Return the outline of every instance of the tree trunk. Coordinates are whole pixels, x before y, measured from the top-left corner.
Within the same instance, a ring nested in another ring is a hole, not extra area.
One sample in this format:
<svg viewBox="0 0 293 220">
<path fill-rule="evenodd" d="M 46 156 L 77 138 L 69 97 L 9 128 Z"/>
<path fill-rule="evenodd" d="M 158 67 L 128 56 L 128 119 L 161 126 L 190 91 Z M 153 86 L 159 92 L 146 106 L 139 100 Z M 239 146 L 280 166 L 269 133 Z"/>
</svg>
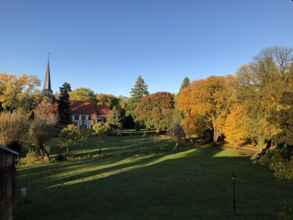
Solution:
<svg viewBox="0 0 293 220">
<path fill-rule="evenodd" d="M 44 145 L 42 144 L 40 147 L 41 154 L 43 158 L 47 157 L 48 159 L 49 160 L 50 160 L 50 156 Z"/>
<path fill-rule="evenodd" d="M 220 132 L 216 131 L 218 130 L 214 128 L 213 131 L 213 143 L 217 143 L 219 139 L 220 135 Z"/>
</svg>

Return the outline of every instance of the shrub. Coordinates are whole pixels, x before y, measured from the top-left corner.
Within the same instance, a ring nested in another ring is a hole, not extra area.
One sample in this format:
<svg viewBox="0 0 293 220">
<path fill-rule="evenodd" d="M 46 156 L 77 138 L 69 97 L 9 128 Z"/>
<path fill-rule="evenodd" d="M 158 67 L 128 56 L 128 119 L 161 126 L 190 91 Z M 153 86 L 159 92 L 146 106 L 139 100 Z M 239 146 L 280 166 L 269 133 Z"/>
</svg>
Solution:
<svg viewBox="0 0 293 220">
<path fill-rule="evenodd" d="M 31 144 L 35 147 L 35 152 L 39 153 L 39 154 L 43 159 L 47 158 L 50 159 L 49 157 L 49 153 L 46 147 L 47 142 L 57 134 L 57 130 L 55 126 L 55 124 L 51 124 L 46 121 L 47 120 L 39 119 L 35 119 L 31 124 L 29 130 L 29 135 Z"/>
<path fill-rule="evenodd" d="M 40 159 L 39 153 L 38 155 L 35 151 L 31 151 L 27 153 L 25 157 L 20 160 L 20 164 L 23 165 L 30 165 L 38 163 L 40 163 L 41 160 Z"/>
<path fill-rule="evenodd" d="M 95 123 L 93 126 L 93 130 L 96 136 L 100 137 L 106 135 L 109 131 L 110 130 L 108 126 L 107 126 L 103 123 Z"/>
<path fill-rule="evenodd" d="M 293 180 L 293 158 L 292 156 L 291 160 L 287 161 L 283 159 L 276 160 L 278 159 L 273 160 L 270 166 L 271 170 L 273 171 L 275 176 L 281 179 Z"/>
<path fill-rule="evenodd" d="M 65 148 L 67 154 L 69 154 L 69 148 L 79 143 L 83 138 L 81 130 L 76 126 L 73 124 L 71 124 L 66 127 L 62 129 L 59 135 L 59 136 L 62 140 L 61 148 Z"/>
<path fill-rule="evenodd" d="M 27 114 L 21 111 L 16 111 L 18 112 L 11 112 L 13 113 L 8 112 L 4 112 L 0 113 L 0 144 L 9 145 L 14 142 L 16 143 L 21 141 L 23 136 L 26 132 L 28 126 L 26 115 Z"/>
<path fill-rule="evenodd" d="M 258 163 L 261 165 L 268 167 L 272 171 L 275 176 L 281 179 L 293 180 L 293 155 L 289 160 L 285 158 L 281 150 L 279 149 L 275 149 L 270 151 L 269 151 L 263 156 L 259 159 Z"/>
<path fill-rule="evenodd" d="M 170 132 L 176 144 L 175 149 L 177 149 L 181 147 L 181 146 L 185 144 L 185 133 L 182 127 L 178 122 Z"/>
</svg>

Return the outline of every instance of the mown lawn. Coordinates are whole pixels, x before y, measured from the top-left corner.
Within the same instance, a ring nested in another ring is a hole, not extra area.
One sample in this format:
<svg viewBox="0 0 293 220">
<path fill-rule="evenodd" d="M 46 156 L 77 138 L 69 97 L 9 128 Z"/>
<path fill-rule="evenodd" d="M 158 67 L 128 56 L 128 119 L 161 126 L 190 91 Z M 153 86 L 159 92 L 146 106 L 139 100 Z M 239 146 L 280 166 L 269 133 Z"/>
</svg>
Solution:
<svg viewBox="0 0 293 220">
<path fill-rule="evenodd" d="M 190 148 L 179 152 L 172 152 L 173 143 L 166 138 L 134 136 L 125 137 L 108 137 L 102 140 L 93 139 L 82 149 L 76 149 L 72 152 L 80 157 L 88 154 L 94 156 L 82 159 L 18 168 L 18 187 L 27 186 L 29 190 L 29 202 L 25 203 L 18 198 L 16 213 L 16 220 L 87 220 L 91 219 L 112 220 L 143 220 L 150 219 L 154 220 L 201 219 L 277 219 L 271 214 L 277 214 L 283 209 L 284 204 L 293 207 L 293 184 L 275 179 L 269 171 L 252 163 L 246 155 L 235 150 L 222 149 L 218 147 Z M 237 175 L 237 205 L 239 216 L 234 216 L 232 210 L 232 189 L 231 176 L 233 172 Z M 109 156 L 104 158 L 95 157 L 99 147 Z"/>
</svg>

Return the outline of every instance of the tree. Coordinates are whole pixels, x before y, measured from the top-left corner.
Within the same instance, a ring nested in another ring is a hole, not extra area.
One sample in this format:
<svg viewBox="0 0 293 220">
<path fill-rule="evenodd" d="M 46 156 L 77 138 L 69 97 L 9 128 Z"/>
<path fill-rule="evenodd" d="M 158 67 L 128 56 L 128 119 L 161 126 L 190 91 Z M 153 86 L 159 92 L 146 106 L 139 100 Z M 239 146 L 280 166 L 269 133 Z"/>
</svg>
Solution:
<svg viewBox="0 0 293 220">
<path fill-rule="evenodd" d="M 63 148 L 65 148 L 67 156 L 69 154 L 70 148 L 71 147 L 76 144 L 82 141 L 83 139 L 83 135 L 81 130 L 76 126 L 72 124 L 70 124 L 68 125 L 62 129 L 59 135 L 62 141 L 61 146 Z"/>
<path fill-rule="evenodd" d="M 139 76 L 136 81 L 134 86 L 131 90 L 130 95 L 131 93 L 131 98 L 136 101 L 139 101 L 142 97 L 147 95 L 149 94 L 148 89 L 148 87 L 144 80 L 142 76 Z"/>
<path fill-rule="evenodd" d="M 63 85 L 63 89 L 69 92 L 69 93 L 72 92 L 71 85 L 67 82 L 66 81 Z"/>
<path fill-rule="evenodd" d="M 96 99 L 95 94 L 95 92 L 88 88 L 79 88 L 77 89 L 76 89 L 72 91 L 68 91 L 70 95 L 71 100 L 76 101 L 85 101 L 94 100 Z"/>
<path fill-rule="evenodd" d="M 29 130 L 29 135 L 31 143 L 35 148 L 35 151 L 44 159 L 50 159 L 50 155 L 46 145 L 50 139 L 56 136 L 57 134 L 56 124 L 53 122 L 47 122 L 49 121 L 43 119 L 35 118 L 31 123 Z"/>
<path fill-rule="evenodd" d="M 96 96 L 97 106 L 106 106 L 110 108 L 111 109 L 113 109 L 115 107 L 119 107 L 119 98 L 116 97 L 110 94 L 104 94 L 100 93 L 102 94 L 97 94 Z"/>
<path fill-rule="evenodd" d="M 259 55 L 256 58 L 256 62 L 261 61 L 268 59 L 271 59 L 276 65 L 281 73 L 285 73 L 293 62 L 293 48 L 279 47 L 273 47 L 271 48 L 267 48 L 261 51 Z"/>
<path fill-rule="evenodd" d="M 108 116 L 107 120 L 107 124 L 110 128 L 115 129 L 121 129 L 122 127 L 122 118 L 120 109 L 119 109 L 115 107 L 114 107 L 110 114 Z"/>
<path fill-rule="evenodd" d="M 172 134 L 174 140 L 176 144 L 175 146 L 175 150 L 179 149 L 180 148 L 183 143 L 184 145 L 185 139 L 185 134 L 184 130 L 179 123 L 176 123 L 173 129 Z"/>
<path fill-rule="evenodd" d="M 50 124 L 57 124 L 58 120 L 58 107 L 57 103 L 53 103 L 47 100 L 48 99 L 43 99 L 34 110 L 33 113 L 33 118 L 31 119 L 37 119 L 46 121 Z"/>
<path fill-rule="evenodd" d="M 153 128 L 157 130 L 157 131 L 168 130 L 171 126 L 173 117 L 173 113 L 175 104 L 174 99 L 174 95 L 170 93 L 164 92 L 159 92 L 143 97 L 141 100 L 138 104 L 134 112 L 138 121 L 144 123 L 148 129 Z"/>
<path fill-rule="evenodd" d="M 33 76 L 26 75 L 24 74 L 19 76 L 7 74 L 0 74 L 0 109 L 7 111 L 12 111 L 18 109 L 22 109 L 26 111 L 30 111 L 35 107 L 38 102 L 40 98 L 40 93 L 37 87 L 41 84 L 37 77 Z"/>
<path fill-rule="evenodd" d="M 28 118 L 25 112 L 21 111 L 18 111 L 14 112 L 1 112 L 0 115 L 0 144 L 2 145 L 6 145 L 13 148 L 17 145 L 18 145 L 23 142 L 23 138 L 27 131 L 28 125 Z M 21 149 L 13 149 L 18 151 Z"/>
<path fill-rule="evenodd" d="M 179 92 L 180 92 L 185 88 L 190 85 L 190 79 L 187 77 L 186 76 L 182 82 Z"/>
<path fill-rule="evenodd" d="M 109 132 L 109 128 L 106 124 L 102 123 L 95 123 L 93 126 L 93 130 L 95 134 L 97 137 L 101 137 L 105 135 Z"/>
<path fill-rule="evenodd" d="M 284 77 L 280 70 L 271 57 L 265 57 L 264 59 L 258 60 L 254 63 L 241 67 L 237 74 L 238 83 L 237 92 L 237 96 L 238 102 L 242 104 L 247 110 L 247 116 L 251 119 L 248 127 L 250 136 L 261 148 L 266 144 L 271 142 L 272 140 L 280 131 L 277 123 L 271 123 L 275 113 L 278 109 L 280 105 L 280 101 L 285 88 L 286 88 Z"/>
<path fill-rule="evenodd" d="M 228 142 L 237 146 L 244 144 L 250 139 L 250 133 L 249 127 L 252 121 L 251 122 L 251 118 L 248 117 L 248 113 L 247 110 L 244 105 L 239 104 L 235 104 L 232 108 L 231 106 L 230 112 L 227 116 L 224 127 L 223 132 L 224 130 L 225 140 Z"/>
<path fill-rule="evenodd" d="M 184 117 L 181 121 L 181 125 L 185 133 L 188 138 L 194 137 L 198 138 L 207 139 L 207 141 L 210 141 L 210 134 L 208 137 L 207 135 L 210 131 L 208 119 L 204 116 L 200 115 L 196 115 L 192 117 Z"/>
<path fill-rule="evenodd" d="M 64 83 L 62 87 L 60 87 L 60 92 L 58 102 L 58 107 L 59 123 L 63 126 L 65 126 L 71 123 L 71 116 L 70 101 L 69 90 L 68 83 Z"/>
<path fill-rule="evenodd" d="M 209 130 L 212 132 L 213 140 L 214 142 L 218 142 L 221 137 L 223 137 L 223 127 L 226 116 L 233 99 L 235 78 L 231 76 L 226 77 L 210 77 L 204 80 L 195 81 L 189 86 L 182 90 L 177 99 L 177 106 L 178 110 L 184 114 L 184 118 L 191 118 L 203 117 L 207 121 L 205 130 Z"/>
</svg>

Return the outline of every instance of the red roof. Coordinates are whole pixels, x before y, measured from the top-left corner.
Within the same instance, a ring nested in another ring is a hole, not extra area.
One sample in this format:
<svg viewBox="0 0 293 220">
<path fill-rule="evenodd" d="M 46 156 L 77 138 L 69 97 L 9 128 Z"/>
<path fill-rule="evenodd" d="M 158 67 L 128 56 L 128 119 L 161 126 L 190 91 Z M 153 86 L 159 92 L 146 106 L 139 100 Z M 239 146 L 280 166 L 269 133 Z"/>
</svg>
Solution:
<svg viewBox="0 0 293 220">
<path fill-rule="evenodd" d="M 105 106 L 100 106 L 102 107 L 99 107 L 98 111 L 98 115 L 106 115 L 110 113 L 111 109 L 109 107 Z"/>
<path fill-rule="evenodd" d="M 97 114 L 97 108 L 95 103 L 94 102 L 86 101 L 71 101 L 71 112 L 74 114 L 86 114 L 90 115 L 93 114 Z"/>
</svg>

